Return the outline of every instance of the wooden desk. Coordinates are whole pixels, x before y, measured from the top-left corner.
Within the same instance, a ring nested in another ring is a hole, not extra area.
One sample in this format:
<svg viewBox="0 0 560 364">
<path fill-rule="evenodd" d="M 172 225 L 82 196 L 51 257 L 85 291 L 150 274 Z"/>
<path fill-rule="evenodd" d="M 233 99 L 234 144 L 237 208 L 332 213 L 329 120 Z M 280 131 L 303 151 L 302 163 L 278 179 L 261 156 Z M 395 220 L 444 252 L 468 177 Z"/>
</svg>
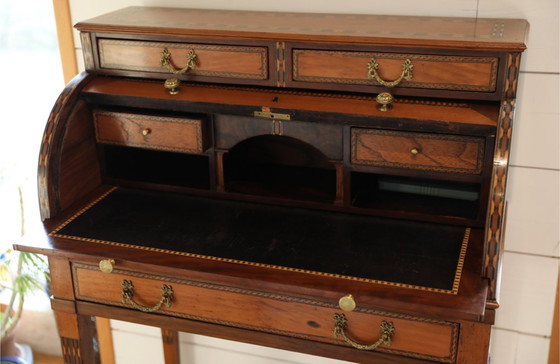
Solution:
<svg viewBox="0 0 560 364">
<path fill-rule="evenodd" d="M 505 187 L 520 58 L 528 25 L 525 20 L 270 13 L 131 7 L 79 24 L 87 70 L 68 85 L 55 105 L 45 131 L 39 163 L 39 192 L 45 234 L 16 248 L 49 255 L 56 314 L 66 363 L 96 363 L 92 317 L 98 316 L 162 327 L 166 332 L 183 331 L 363 363 L 486 363 L 490 331 L 497 303 L 505 208 Z"/>
</svg>

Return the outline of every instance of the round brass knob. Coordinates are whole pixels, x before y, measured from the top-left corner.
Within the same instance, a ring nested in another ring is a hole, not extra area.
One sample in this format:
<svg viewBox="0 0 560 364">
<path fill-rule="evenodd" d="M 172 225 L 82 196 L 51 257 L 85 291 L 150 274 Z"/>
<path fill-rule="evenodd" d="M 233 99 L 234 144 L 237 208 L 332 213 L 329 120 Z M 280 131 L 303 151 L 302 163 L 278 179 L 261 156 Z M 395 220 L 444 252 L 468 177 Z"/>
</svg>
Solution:
<svg viewBox="0 0 560 364">
<path fill-rule="evenodd" d="M 106 260 L 101 260 L 99 263 L 99 269 L 104 273 L 110 273 L 113 271 L 113 267 L 115 263 L 115 260 L 111 259 L 104 259 Z"/>
<path fill-rule="evenodd" d="M 418 148 L 415 148 L 411 149 L 410 153 L 414 155 L 416 155 L 420 153 L 420 152 Z"/>
<path fill-rule="evenodd" d="M 356 303 L 353 296 L 349 294 L 339 299 L 339 306 L 342 310 L 347 311 L 353 311 L 356 307 Z"/>
<path fill-rule="evenodd" d="M 142 135 L 145 136 L 149 135 L 150 134 L 152 130 L 150 128 L 146 128 L 142 130 Z"/>
<path fill-rule="evenodd" d="M 392 107 L 391 103 L 394 101 L 394 96 L 387 92 L 383 92 L 379 94 L 378 94 L 375 100 L 379 103 L 378 108 L 381 111 L 385 112 L 391 109 Z"/>
<path fill-rule="evenodd" d="M 164 87 L 168 90 L 169 94 L 174 95 L 178 94 L 179 92 L 178 88 L 180 85 L 180 80 L 176 78 L 169 78 L 171 79 L 166 79 L 164 83 Z"/>
</svg>

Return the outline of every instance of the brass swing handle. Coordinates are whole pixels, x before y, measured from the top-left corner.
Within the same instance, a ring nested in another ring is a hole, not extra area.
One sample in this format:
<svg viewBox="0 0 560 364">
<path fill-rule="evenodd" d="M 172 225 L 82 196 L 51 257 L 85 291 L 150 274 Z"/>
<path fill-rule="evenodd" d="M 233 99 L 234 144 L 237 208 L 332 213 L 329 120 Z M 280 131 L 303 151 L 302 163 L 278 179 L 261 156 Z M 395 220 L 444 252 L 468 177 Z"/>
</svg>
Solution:
<svg viewBox="0 0 560 364">
<path fill-rule="evenodd" d="M 161 67 L 165 68 L 170 72 L 174 74 L 178 74 L 180 75 L 184 74 L 189 71 L 196 68 L 196 62 L 197 56 L 195 53 L 194 48 L 190 50 L 187 55 L 187 61 L 186 66 L 180 69 L 175 68 L 171 59 L 171 54 L 167 48 L 164 48 L 161 54 L 160 63 Z"/>
<path fill-rule="evenodd" d="M 413 78 L 413 70 L 414 66 L 410 59 L 406 59 L 402 66 L 402 72 L 399 78 L 393 81 L 386 81 L 381 78 L 378 74 L 379 65 L 375 59 L 376 58 L 372 58 L 368 64 L 368 79 L 375 79 L 380 85 L 388 87 L 393 87 L 398 85 L 402 80 L 409 81 Z"/>
<path fill-rule="evenodd" d="M 392 346 L 392 337 L 394 334 L 395 329 L 394 328 L 393 323 L 384 321 L 383 320 L 380 326 L 380 332 L 381 336 L 379 340 L 372 344 L 368 345 L 359 343 L 355 341 L 348 336 L 345 331 L 347 328 L 347 320 L 344 314 L 334 314 L 334 328 L 333 333 L 334 337 L 341 337 L 348 343 L 354 347 L 361 350 L 374 350 L 382 344 L 388 346 Z"/>
<path fill-rule="evenodd" d="M 170 307 L 173 296 L 173 291 L 172 287 L 164 284 L 162 286 L 162 296 L 160 301 L 155 305 L 151 307 L 147 307 L 139 304 L 134 301 L 133 296 L 133 286 L 132 281 L 128 280 L 123 280 L 122 285 L 122 304 L 130 303 L 131 306 L 143 312 L 154 312 L 160 309 L 164 304 L 166 307 Z"/>
</svg>

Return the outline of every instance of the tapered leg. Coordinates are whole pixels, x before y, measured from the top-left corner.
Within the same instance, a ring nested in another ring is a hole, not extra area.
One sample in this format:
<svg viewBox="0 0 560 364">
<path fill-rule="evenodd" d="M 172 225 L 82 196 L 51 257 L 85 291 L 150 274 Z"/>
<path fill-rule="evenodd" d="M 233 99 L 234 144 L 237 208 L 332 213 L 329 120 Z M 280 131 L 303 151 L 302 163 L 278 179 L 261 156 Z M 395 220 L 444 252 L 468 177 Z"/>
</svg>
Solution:
<svg viewBox="0 0 560 364">
<path fill-rule="evenodd" d="M 95 318 L 91 316 L 85 316 L 67 312 L 59 311 L 55 310 L 55 315 L 62 347 L 63 359 L 65 364 L 98 364 L 100 363 L 95 326 Z M 60 301 L 52 306 L 61 306 Z"/>
<path fill-rule="evenodd" d="M 177 331 L 169 330 L 161 328 L 164 353 L 164 364 L 180 364 L 179 341 L 179 336 Z"/>
</svg>

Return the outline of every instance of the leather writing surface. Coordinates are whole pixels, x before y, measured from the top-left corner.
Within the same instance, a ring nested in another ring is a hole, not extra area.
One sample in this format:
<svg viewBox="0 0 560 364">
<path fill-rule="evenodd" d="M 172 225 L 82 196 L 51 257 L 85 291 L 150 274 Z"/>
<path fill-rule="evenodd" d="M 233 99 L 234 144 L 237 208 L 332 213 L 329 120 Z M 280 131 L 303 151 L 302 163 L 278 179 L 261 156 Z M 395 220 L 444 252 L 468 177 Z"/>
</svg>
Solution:
<svg viewBox="0 0 560 364">
<path fill-rule="evenodd" d="M 81 240 L 87 239 L 103 243 L 117 243 L 143 248 L 153 248 L 206 257 L 215 257 L 242 264 L 251 263 L 277 268 L 282 267 L 316 273 L 321 273 L 451 291 L 455 285 L 465 232 L 462 227 L 376 218 L 365 216 L 264 205 L 242 202 L 218 200 L 159 192 L 119 188 L 92 206 L 60 229 L 55 231 L 54 235 Z"/>
</svg>

